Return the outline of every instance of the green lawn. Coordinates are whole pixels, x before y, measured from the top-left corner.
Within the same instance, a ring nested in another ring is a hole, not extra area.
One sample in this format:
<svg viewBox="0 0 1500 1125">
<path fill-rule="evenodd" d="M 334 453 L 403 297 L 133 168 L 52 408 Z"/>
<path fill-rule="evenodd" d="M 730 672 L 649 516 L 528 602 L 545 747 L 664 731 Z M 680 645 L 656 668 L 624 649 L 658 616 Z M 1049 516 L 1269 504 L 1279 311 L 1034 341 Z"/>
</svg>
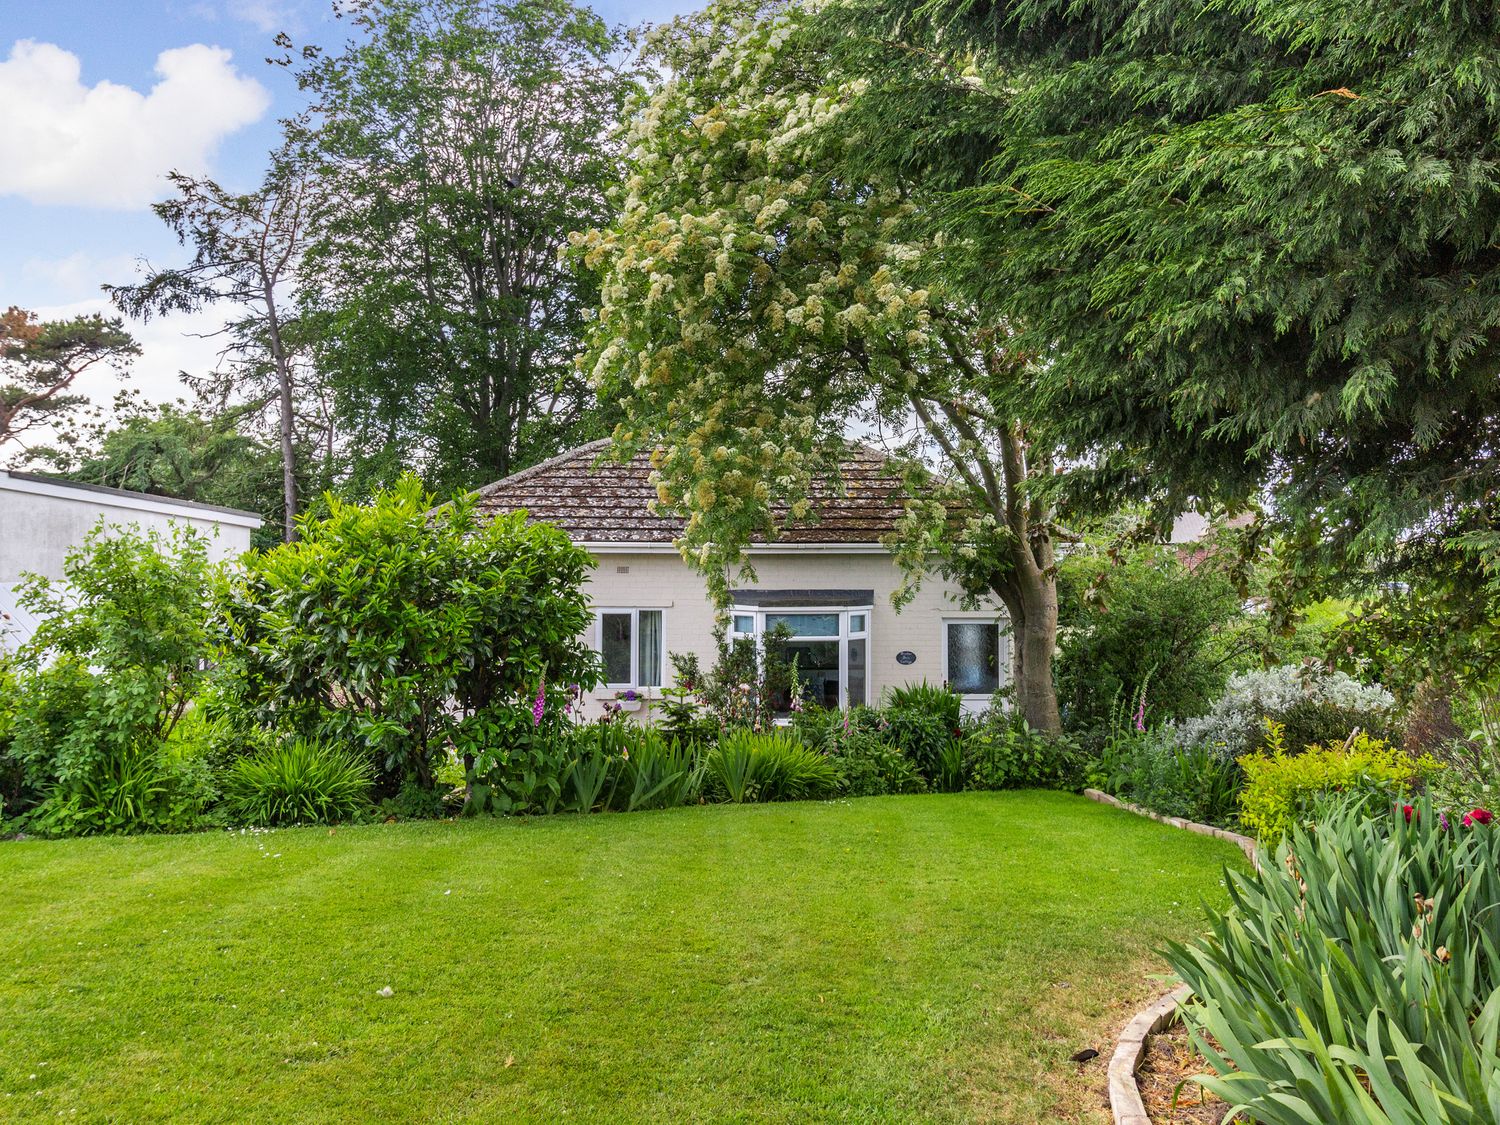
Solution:
<svg viewBox="0 0 1500 1125">
<path fill-rule="evenodd" d="M 447 822 L 0 845 L 0 1119 L 255 1121 L 1062 1121 L 1103 1119 L 1103 1058 L 1080 1069 L 1066 1057 L 1085 1045 L 1107 1052 L 1123 1016 L 1160 988 L 1139 949 L 1199 929 L 1203 899 L 1221 899 L 1221 866 L 1243 861 L 1233 847 L 1063 794 L 1026 792 L 888 798 L 517 821 Z"/>
</svg>

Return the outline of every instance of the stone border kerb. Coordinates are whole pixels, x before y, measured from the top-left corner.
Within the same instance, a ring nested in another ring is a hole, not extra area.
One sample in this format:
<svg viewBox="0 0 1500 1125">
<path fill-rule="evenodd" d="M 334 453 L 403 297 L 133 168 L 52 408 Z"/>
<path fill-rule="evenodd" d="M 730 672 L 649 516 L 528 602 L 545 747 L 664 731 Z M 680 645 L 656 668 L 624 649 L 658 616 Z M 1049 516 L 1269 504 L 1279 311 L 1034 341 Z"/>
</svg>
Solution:
<svg viewBox="0 0 1500 1125">
<path fill-rule="evenodd" d="M 1176 1022 L 1179 1007 L 1191 994 L 1186 985 L 1180 987 L 1159 998 L 1132 1018 L 1123 1031 L 1109 1063 L 1108 1074 L 1110 1105 L 1115 1125 L 1151 1125 L 1136 1079 L 1136 1073 L 1151 1037 Z"/>
<path fill-rule="evenodd" d="M 1151 1037 L 1176 1022 L 1179 1008 L 1192 994 L 1185 984 L 1153 1002 L 1134 1016 L 1125 1027 L 1117 1043 L 1108 1067 L 1109 1098 L 1114 1125 L 1151 1125 L 1135 1077 Z M 1089 799 L 1149 818 L 1163 824 L 1231 842 L 1240 848 L 1255 869 L 1260 870 L 1256 842 L 1252 838 L 1217 827 L 1176 817 L 1166 816 L 1119 799 L 1096 789 L 1085 789 L 1082 794 Z"/>
</svg>

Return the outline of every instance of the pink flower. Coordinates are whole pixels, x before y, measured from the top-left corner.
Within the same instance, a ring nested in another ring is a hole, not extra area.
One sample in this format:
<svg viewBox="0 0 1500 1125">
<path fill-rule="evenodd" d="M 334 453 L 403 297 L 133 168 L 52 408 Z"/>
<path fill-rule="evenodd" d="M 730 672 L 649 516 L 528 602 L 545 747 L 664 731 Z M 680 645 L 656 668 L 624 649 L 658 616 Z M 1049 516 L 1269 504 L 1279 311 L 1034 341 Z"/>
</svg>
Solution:
<svg viewBox="0 0 1500 1125">
<path fill-rule="evenodd" d="M 1494 819 L 1493 813 L 1486 809 L 1476 808 L 1462 817 L 1462 822 L 1465 827 L 1471 827 L 1475 825 L 1490 825 Z"/>
<path fill-rule="evenodd" d="M 1144 720 L 1146 712 L 1146 705 L 1145 694 L 1143 690 L 1135 719 L 1135 729 L 1139 732 L 1145 732 Z"/>
<path fill-rule="evenodd" d="M 543 716 L 545 707 L 545 674 L 540 681 L 532 710 L 534 727 L 539 726 Z"/>
</svg>

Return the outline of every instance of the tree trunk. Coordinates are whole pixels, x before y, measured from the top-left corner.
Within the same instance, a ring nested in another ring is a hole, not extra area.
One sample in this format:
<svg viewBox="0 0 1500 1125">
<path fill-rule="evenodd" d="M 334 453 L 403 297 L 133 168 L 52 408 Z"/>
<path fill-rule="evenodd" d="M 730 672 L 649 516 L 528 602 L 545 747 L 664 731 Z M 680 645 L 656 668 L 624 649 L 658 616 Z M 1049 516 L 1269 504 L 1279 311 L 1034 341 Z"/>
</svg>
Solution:
<svg viewBox="0 0 1500 1125">
<path fill-rule="evenodd" d="M 295 454 L 293 436 L 293 405 L 290 381 L 282 370 L 282 363 L 278 360 L 278 373 L 280 408 L 280 443 L 283 462 L 283 481 L 285 518 L 283 536 L 285 542 L 292 542 L 297 538 L 296 519 L 298 511 L 298 500 L 294 458 Z"/>
<path fill-rule="evenodd" d="M 280 448 L 283 464 L 284 521 L 283 540 L 289 543 L 297 539 L 296 524 L 298 501 L 295 471 L 294 410 L 290 363 L 281 333 L 274 286 L 270 278 L 265 278 L 263 284 L 263 296 L 267 313 L 267 325 L 272 358 L 278 384 Z"/>
<path fill-rule="evenodd" d="M 1033 729 L 1052 735 L 1061 734 L 1062 728 L 1053 671 L 1057 632 L 1058 604 L 1055 581 L 1042 578 L 1032 597 L 1023 596 L 1024 605 L 1018 618 L 1014 613 L 1012 621 L 1014 696 L 1016 709 Z"/>
<path fill-rule="evenodd" d="M 1062 734 L 1062 727 L 1053 669 L 1058 625 L 1059 601 L 1050 537 L 1043 535 L 1034 543 L 1023 541 L 1016 547 L 1014 567 L 995 588 L 1010 615 L 1013 651 L 1013 699 L 1016 710 L 1033 729 L 1052 735 Z"/>
</svg>

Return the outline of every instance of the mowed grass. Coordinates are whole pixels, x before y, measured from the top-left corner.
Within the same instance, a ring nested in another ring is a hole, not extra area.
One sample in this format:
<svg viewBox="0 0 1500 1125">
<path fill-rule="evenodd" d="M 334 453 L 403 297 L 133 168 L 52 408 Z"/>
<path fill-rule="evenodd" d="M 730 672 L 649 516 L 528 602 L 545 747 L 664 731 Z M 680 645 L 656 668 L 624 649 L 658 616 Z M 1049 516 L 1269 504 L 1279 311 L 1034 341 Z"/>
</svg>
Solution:
<svg viewBox="0 0 1500 1125">
<path fill-rule="evenodd" d="M 1222 900 L 1222 866 L 1243 862 L 1233 847 L 1060 793 L 1025 792 L 888 798 L 513 821 L 445 822 L 0 845 L 0 1119 L 243 1121 L 1103 1121 L 1103 1066 L 1122 1018 L 1161 987 L 1146 948 L 1201 929 L 1201 902 Z M 1091 1045 L 1105 1056 L 1080 1068 L 1066 1057 Z"/>
</svg>

